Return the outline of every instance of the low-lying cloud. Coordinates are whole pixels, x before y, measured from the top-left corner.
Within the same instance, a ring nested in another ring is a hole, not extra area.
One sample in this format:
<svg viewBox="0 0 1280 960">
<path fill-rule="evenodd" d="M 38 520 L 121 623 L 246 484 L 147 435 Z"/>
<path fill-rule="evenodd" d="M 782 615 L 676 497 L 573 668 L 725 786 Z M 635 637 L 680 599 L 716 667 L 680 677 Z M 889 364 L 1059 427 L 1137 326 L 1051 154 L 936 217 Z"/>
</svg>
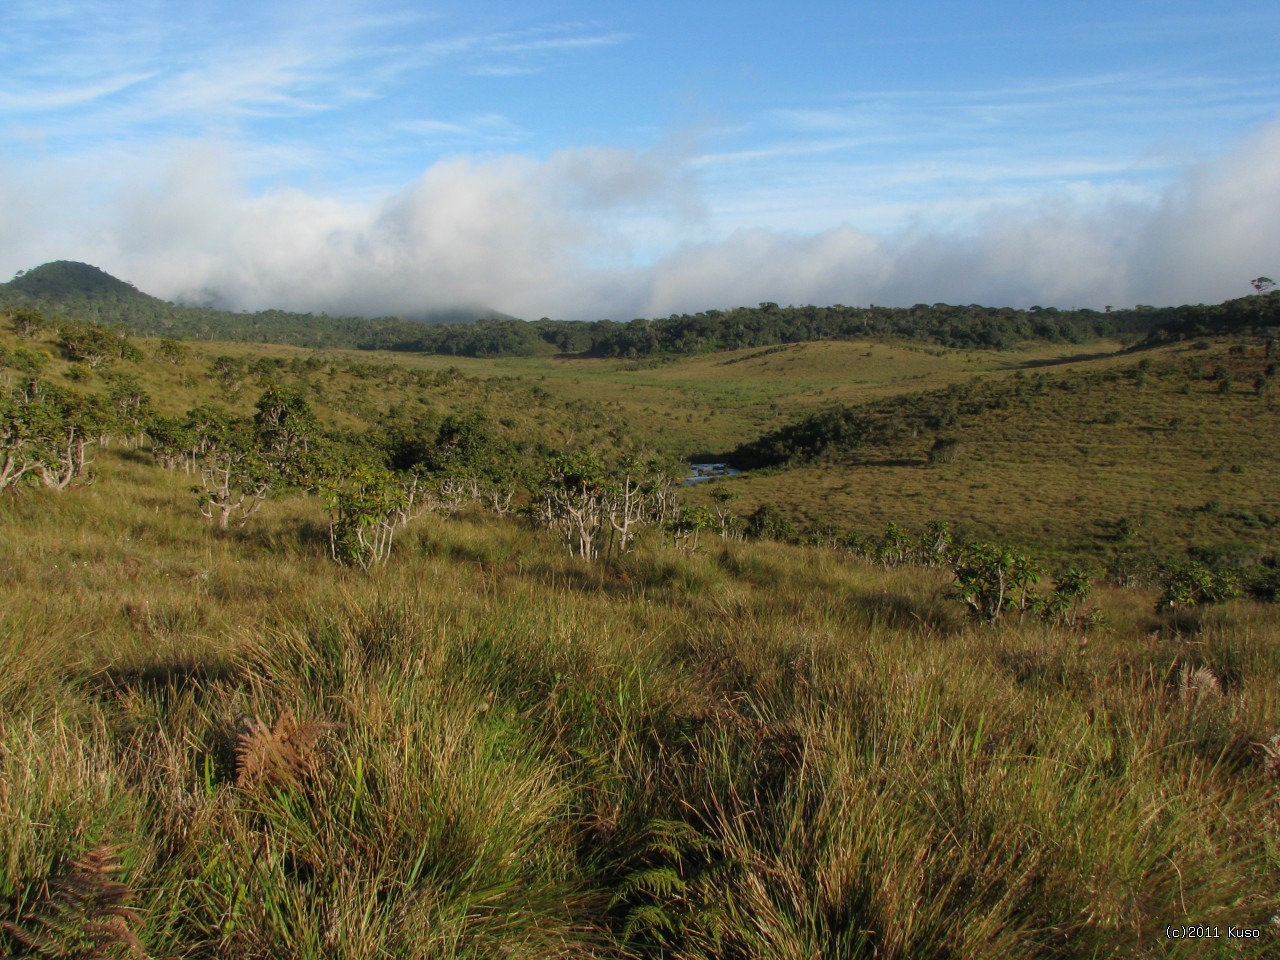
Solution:
<svg viewBox="0 0 1280 960">
<path fill-rule="evenodd" d="M 328 313 L 412 316 L 455 305 L 482 305 L 528 318 L 625 319 L 757 302 L 909 305 L 918 302 L 1083 306 L 1211 302 L 1247 293 L 1249 278 L 1280 271 L 1280 123 L 1275 123 L 1195 168 L 1154 198 L 1044 196 L 990 210 L 960 233 L 917 227 L 886 236 L 867 233 L 848 223 L 804 234 L 761 228 L 715 235 L 715 213 L 699 193 L 696 165 L 677 149 L 641 153 L 601 147 L 561 152 L 542 159 L 511 155 L 457 157 L 438 162 L 400 192 L 370 200 L 334 200 L 318 188 L 252 192 L 235 173 L 233 149 L 189 144 L 156 164 L 97 180 L 72 168 L 6 171 L 0 197 L 13 222 L 0 238 L 0 261 L 16 269 L 55 259 L 85 259 L 163 298 L 215 303 L 235 309 L 277 308 Z"/>
</svg>

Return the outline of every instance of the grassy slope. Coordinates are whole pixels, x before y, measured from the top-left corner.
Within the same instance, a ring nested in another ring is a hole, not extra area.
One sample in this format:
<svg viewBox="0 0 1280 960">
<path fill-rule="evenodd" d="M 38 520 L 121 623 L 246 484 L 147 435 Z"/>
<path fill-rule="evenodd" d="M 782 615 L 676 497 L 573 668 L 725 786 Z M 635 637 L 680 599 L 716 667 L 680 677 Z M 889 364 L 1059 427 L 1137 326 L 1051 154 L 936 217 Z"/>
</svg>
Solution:
<svg viewBox="0 0 1280 960">
<path fill-rule="evenodd" d="M 842 342 L 838 341 L 723 352 L 669 360 L 637 361 L 549 357 L 470 360 L 463 358 L 405 358 L 401 355 L 379 355 L 390 362 L 452 364 L 473 376 L 500 375 L 536 379 L 541 386 L 561 397 L 595 404 L 620 413 L 633 433 L 663 437 L 674 452 L 724 451 L 822 403 L 834 401 L 852 403 L 964 382 L 976 375 L 1003 375 L 1027 364 L 1053 363 L 1055 369 L 1072 369 L 1071 357 L 1109 356 L 1120 344 L 1106 341 L 1074 347 L 1038 344 L 1016 352 L 956 351 L 904 343 Z"/>
<path fill-rule="evenodd" d="M 663 363 L 541 358 L 479 360 L 237 344 L 200 344 L 178 365 L 156 360 L 155 341 L 138 340 L 149 359 L 116 367 L 138 376 L 161 412 L 177 416 L 197 402 L 226 402 L 242 413 L 251 409 L 265 380 L 247 371 L 229 388 L 209 371 L 217 356 L 282 363 L 272 376 L 302 385 L 325 423 L 355 429 L 394 406 L 411 414 L 482 410 L 506 433 L 563 448 L 590 442 L 648 446 L 678 457 L 724 451 L 830 403 L 856 404 L 902 397 L 905 409 L 920 394 L 983 377 L 987 394 L 1005 393 L 1004 407 L 965 417 L 942 433 L 962 442 L 961 457 L 949 465 L 927 463 L 934 433 L 820 464 L 757 472 L 688 492 L 693 500 L 707 500 L 717 484 L 739 495 L 733 508 L 744 515 L 762 503 L 778 504 L 802 524 L 875 533 L 891 520 L 919 528 L 928 518 L 946 518 L 974 536 L 998 539 L 1061 558 L 1106 552 L 1121 520 L 1131 523 L 1139 545 L 1168 552 L 1227 542 L 1246 542 L 1262 553 L 1280 549 L 1280 497 L 1266 478 L 1280 474 L 1280 407 L 1253 394 L 1252 379 L 1270 363 L 1260 342 L 1214 341 L 1205 349 L 1183 344 L 1127 355 L 1108 342 L 1071 347 L 1037 345 L 1015 352 L 950 351 L 911 344 L 821 343 L 712 354 Z M 35 348 L 51 356 L 48 379 L 79 389 L 107 389 L 99 374 L 74 383 L 50 340 L 24 341 L 0 330 L 0 349 Z M 1232 371 L 1234 388 L 1225 396 L 1211 374 L 1220 368 Z M 1150 365 L 1141 385 L 1134 377 L 1144 359 Z"/>
<path fill-rule="evenodd" d="M 1004 408 L 988 409 L 939 432 L 962 443 L 959 458 L 953 463 L 929 464 L 928 451 L 937 434 L 926 432 L 887 447 L 868 448 L 832 462 L 763 472 L 728 482 L 742 497 L 742 510 L 764 501 L 783 504 L 801 519 L 874 532 L 890 520 L 918 525 L 935 516 L 961 523 L 977 535 L 1063 553 L 1097 552 L 1124 517 L 1138 525 L 1143 543 L 1179 550 L 1193 544 L 1247 541 L 1268 552 L 1280 548 L 1280 497 L 1270 479 L 1280 474 L 1280 406 L 1255 394 L 1252 380 L 1268 365 L 1263 346 L 1220 343 L 1201 349 L 1177 346 L 1143 356 L 1151 365 L 1142 383 L 1137 380 L 1139 356 L 1086 367 L 1075 375 L 1057 373 L 1041 386 L 1028 377 L 1011 394 L 1012 384 L 991 386 L 990 392 L 1004 397 Z M 1231 371 L 1234 382 L 1228 394 L 1208 374 L 1220 367 Z"/>
<path fill-rule="evenodd" d="M 303 498 L 271 502 L 246 530 L 219 538 L 198 519 L 186 479 L 118 446 L 99 454 L 99 482 L 58 495 L 36 490 L 0 500 L 0 920 L 67 942 L 96 908 L 59 891 L 107 888 L 86 853 L 118 860 L 138 914 L 124 920 L 154 956 L 766 957 L 1267 956 L 1276 941 L 1165 941 L 1167 923 L 1261 924 L 1280 909 L 1276 792 L 1257 746 L 1280 729 L 1280 622 L 1275 609 L 1244 602 L 1172 619 L 1155 615 L 1149 591 L 1102 591 L 1097 600 L 1114 626 L 1089 638 L 1029 621 L 986 630 L 965 622 L 940 570 L 873 568 L 827 550 L 709 541 L 692 557 L 653 542 L 620 563 L 586 568 L 523 526 L 478 517 L 423 518 L 402 537 L 392 564 L 365 577 L 326 561 L 321 505 Z M 337 355 L 306 377 L 324 419 L 349 426 L 390 403 L 486 407 L 512 430 L 566 442 L 616 426 L 669 444 L 724 448 L 822 400 L 890 397 L 1046 358 L 839 344 L 691 360 L 652 368 L 586 361 L 402 361 L 413 369 L 460 371 L 418 387 L 394 367 L 351 366 Z M 1013 509 L 1038 517 L 1066 461 L 1057 445 L 1082 429 L 1118 463 L 1136 460 L 1157 504 L 1218 498 L 1224 507 L 1266 500 L 1274 417 L 1238 383 L 1231 397 L 1181 375 L 1186 356 L 1169 351 L 1140 390 L 1126 378 L 1030 402 L 1020 421 L 1002 410 L 961 425 L 969 457 L 937 469 L 848 464 L 740 478 L 737 489 L 806 509 L 798 478 L 884 476 L 885 515 L 909 521 L 914 479 L 970 474 L 972 516 L 1014 536 Z M 215 353 L 306 357 L 302 350 L 226 345 L 176 366 L 147 362 L 133 369 L 170 413 L 227 393 L 205 377 Z M 1162 461 L 1143 428 L 1178 416 L 1189 444 L 1222 444 Z M 1065 399 L 1115 401 L 1117 423 L 1086 423 Z M 1066 505 L 1059 535 L 1070 537 L 1091 503 Z M 992 481 L 1016 461 L 1029 478 L 1008 490 Z M 249 375 L 235 404 L 248 410 L 259 388 Z M 1244 366 L 1222 346 L 1197 355 Z M 1191 678 L 1204 666 L 1222 689 Z M 1109 473 L 1091 497 L 1119 486 Z M 10 929 L 0 952 L 21 950 Z M 1130 366 L 1134 357 L 1081 363 Z"/>
<path fill-rule="evenodd" d="M 214 403 L 241 415 L 251 413 L 267 382 L 279 382 L 301 389 L 325 427 L 361 430 L 396 406 L 408 416 L 482 412 L 502 431 L 514 438 L 536 438 L 554 447 L 593 442 L 609 443 L 608 434 L 622 435 L 625 427 L 610 410 L 549 391 L 531 377 L 516 378 L 483 363 L 452 363 L 448 358 L 333 350 L 320 351 L 281 345 L 232 343 L 186 344 L 186 353 L 177 363 L 161 360 L 157 340 L 142 338 L 133 341 L 143 350 L 144 360 L 136 363 L 118 361 L 92 372 L 64 359 L 51 334 L 22 340 L 7 330 L 0 330 L 0 349 L 11 355 L 23 349 L 46 357 L 41 379 L 74 391 L 106 394 L 110 389 L 113 374 L 135 376 L 160 414 L 179 417 L 196 405 Z M 239 372 L 225 380 L 213 368 L 224 357 L 241 364 Z M 21 377 L 12 367 L 1 375 Z"/>
<path fill-rule="evenodd" d="M 404 538 L 396 562 L 368 577 L 334 569 L 310 534 L 323 520 L 314 501 L 275 502 L 244 534 L 215 538 L 198 523 L 180 478 L 107 454 L 99 483 L 58 496 L 36 492 L 1 503 L 2 660 L 0 904 L 25 892 L 23 930 L 42 932 L 54 922 L 35 881 L 64 875 L 84 851 L 111 848 L 140 913 L 129 922 L 153 955 L 212 956 L 665 956 L 664 938 L 688 956 L 1098 956 L 1263 956 L 1274 944 L 1164 942 L 1168 922 L 1257 924 L 1279 908 L 1274 799 L 1255 746 L 1278 728 L 1280 653 L 1275 610 L 1244 603 L 1173 626 L 1150 614 L 1151 594 L 1112 590 L 1098 598 L 1116 626 L 1078 653 L 1079 636 L 1030 624 L 983 630 L 964 623 L 939 571 L 880 571 L 820 550 L 760 544 L 713 546 L 691 557 L 653 545 L 613 567 L 584 568 L 517 524 L 425 518 Z M 295 766 L 273 766 L 254 718 L 279 735 L 314 741 Z M 1226 684 L 1225 696 L 1182 687 L 1181 676 L 1204 665 Z M 258 777 L 235 772 L 235 744 L 256 768 Z"/>
</svg>

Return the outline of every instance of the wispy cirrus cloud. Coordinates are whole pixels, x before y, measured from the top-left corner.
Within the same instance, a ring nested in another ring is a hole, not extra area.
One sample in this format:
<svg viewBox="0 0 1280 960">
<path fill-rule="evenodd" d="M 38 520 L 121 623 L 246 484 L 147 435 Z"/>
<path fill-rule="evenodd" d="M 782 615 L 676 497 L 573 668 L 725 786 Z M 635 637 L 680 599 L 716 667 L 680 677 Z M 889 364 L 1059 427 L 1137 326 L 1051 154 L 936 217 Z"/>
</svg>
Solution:
<svg viewBox="0 0 1280 960">
<path fill-rule="evenodd" d="M 19 93 L 12 90 L 0 91 L 0 110 L 10 111 L 16 114 L 35 114 L 91 104 L 153 79 L 157 75 L 153 72 L 133 72 L 98 78 L 79 84 L 65 85 L 50 89 L 28 89 Z"/>
<path fill-rule="evenodd" d="M 144 11 L 125 6 L 116 18 L 102 18 L 92 32 L 61 35 L 55 49 L 46 40 L 12 61 L 9 85 L 0 99 L 0 125 L 5 114 L 38 117 L 46 135 L 68 142 L 95 145 L 103 141 L 145 137 L 162 128 L 169 137 L 180 131 L 192 133 L 247 120 L 296 116 L 331 109 L 359 98 L 358 89 L 344 83 L 334 70 L 351 56 L 340 37 L 319 31 L 288 35 L 255 32 L 253 22 L 209 31 L 191 43 L 192 24 L 163 25 L 148 21 Z"/>
<path fill-rule="evenodd" d="M 486 113 L 453 120 L 446 120 L 434 118 L 421 118 L 402 121 L 398 124 L 398 128 L 410 134 L 456 145 L 476 145 L 511 144 L 527 138 L 530 134 L 502 114 Z"/>
<path fill-rule="evenodd" d="M 588 24 L 564 23 L 532 27 L 521 30 L 458 35 L 429 41 L 418 47 L 419 63 L 452 63 L 475 75 L 499 77 L 533 73 L 543 69 L 559 55 L 619 45 L 631 39 L 630 35 L 617 31 L 601 31 Z"/>
<path fill-rule="evenodd" d="M 1118 189 L 1149 200 L 1206 153 L 1224 148 L 1233 132 L 1265 122 L 1280 96 L 1280 77 L 1174 75 L 1163 65 L 1142 70 L 1070 73 L 1023 84 L 936 89 L 895 88 L 864 92 L 836 91 L 819 101 L 774 107 L 737 124 L 716 129 L 695 159 L 718 230 L 749 229 L 764 223 L 799 229 L 824 217 L 828 223 L 848 222 L 873 231 L 898 230 L 914 219 L 925 218 L 944 228 L 963 227 L 994 204 L 1023 202 L 1048 193 L 1070 194 L 1087 203 L 1100 192 Z"/>
<path fill-rule="evenodd" d="M 104 144 L 136 142 L 154 150 L 157 135 L 168 141 L 201 137 L 245 143 L 242 159 L 261 153 L 261 144 L 293 142 L 296 155 L 317 154 L 307 147 L 324 138 L 335 144 L 324 167 L 339 171 L 343 157 L 352 169 L 410 163 L 425 150 L 511 144 L 529 139 L 529 129 L 502 110 L 460 103 L 455 93 L 459 75 L 524 76 L 545 72 L 563 60 L 623 43 L 628 35 L 575 20 L 484 32 L 455 32 L 448 17 L 409 6 L 366 6 L 340 0 L 321 5 L 288 2 L 249 9 L 217 2 L 178 18 L 159 16 L 149 7 L 124 5 L 109 9 L 81 3 L 47 4 L 13 0 L 0 53 L 11 52 L 8 81 L 0 95 L 0 154 L 39 140 L 66 153 L 100 151 Z M 315 167 L 299 166 L 294 174 L 314 175 Z M 280 170 L 275 162 L 262 175 Z"/>
</svg>

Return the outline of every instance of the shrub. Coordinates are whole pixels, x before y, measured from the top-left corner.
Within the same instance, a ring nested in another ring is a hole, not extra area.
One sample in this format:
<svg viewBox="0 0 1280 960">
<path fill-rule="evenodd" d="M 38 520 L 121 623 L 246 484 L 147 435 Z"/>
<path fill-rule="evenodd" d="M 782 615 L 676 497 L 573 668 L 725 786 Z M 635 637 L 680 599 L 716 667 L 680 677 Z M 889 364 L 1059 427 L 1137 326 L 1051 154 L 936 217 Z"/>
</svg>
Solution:
<svg viewBox="0 0 1280 960">
<path fill-rule="evenodd" d="M 1054 591 L 1042 602 L 1041 615 L 1045 621 L 1061 626 L 1076 626 L 1083 617 L 1083 606 L 1092 589 L 1092 579 L 1077 567 L 1071 566 L 1057 577 Z"/>
<path fill-rule="evenodd" d="M 1182 607 L 1190 607 L 1221 602 L 1238 597 L 1241 593 L 1239 575 L 1230 570 L 1216 571 L 1196 561 L 1190 561 L 1165 571 L 1162 581 L 1163 591 L 1157 605 L 1157 610 Z"/>
<path fill-rule="evenodd" d="M 917 561 L 926 566 L 941 566 L 947 561 L 954 547 L 954 539 L 950 523 L 944 520 L 932 519 L 926 525 L 926 529 L 919 539 L 917 551 Z"/>
<path fill-rule="evenodd" d="M 748 516 L 746 524 L 746 535 L 752 539 L 788 541 L 795 537 L 794 527 L 790 519 L 776 507 L 770 504 L 763 504 Z"/>
<path fill-rule="evenodd" d="M 911 537 L 906 529 L 894 522 L 889 522 L 877 546 L 877 560 L 886 567 L 892 567 L 913 559 L 914 545 Z"/>
<path fill-rule="evenodd" d="M 3 362 L 0 365 L 7 366 L 21 373 L 34 377 L 40 375 L 49 362 L 49 356 L 42 352 L 21 347 L 17 347 L 12 353 L 0 358 Z"/>
<path fill-rule="evenodd" d="M 1245 581 L 1245 589 L 1249 596 L 1253 599 L 1271 603 L 1280 602 L 1280 568 L 1273 559 L 1269 563 L 1265 563 L 1252 568 L 1246 572 Z"/>
<path fill-rule="evenodd" d="M 360 464 L 347 475 L 330 481 L 325 490 L 330 512 L 329 533 L 331 557 L 338 563 L 359 566 L 365 570 L 386 560 L 390 553 L 395 532 L 413 518 L 417 491 L 417 479 L 402 480 L 385 468 Z"/>
<path fill-rule="evenodd" d="M 1039 579 L 1039 573 L 1030 559 L 1008 548 L 986 543 L 977 543 L 964 546 L 954 558 L 952 566 L 955 577 L 954 591 L 956 596 L 968 605 L 973 616 L 990 623 L 996 623 L 1005 611 L 1011 609 L 1025 610 L 1028 606 L 1031 588 Z"/>
<path fill-rule="evenodd" d="M 40 330 L 48 326 L 48 322 L 41 311 L 31 308 L 13 308 L 8 311 L 8 317 L 15 332 L 24 337 L 30 337 Z"/>
<path fill-rule="evenodd" d="M 928 459 L 931 464 L 948 463 L 953 462 L 959 458 L 963 452 L 963 445 L 958 439 L 938 437 L 935 441 L 928 454 Z"/>
</svg>

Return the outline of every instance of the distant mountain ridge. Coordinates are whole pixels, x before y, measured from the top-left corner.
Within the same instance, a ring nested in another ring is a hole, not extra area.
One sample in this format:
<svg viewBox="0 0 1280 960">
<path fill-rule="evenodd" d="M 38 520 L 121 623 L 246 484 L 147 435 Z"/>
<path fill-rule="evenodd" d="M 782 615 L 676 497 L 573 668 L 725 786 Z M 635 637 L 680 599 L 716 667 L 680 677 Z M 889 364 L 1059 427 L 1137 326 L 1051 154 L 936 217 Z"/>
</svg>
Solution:
<svg viewBox="0 0 1280 960">
<path fill-rule="evenodd" d="M 28 271 L 21 271 L 4 286 L 33 297 L 58 297 L 78 294 L 90 297 L 139 297 L 154 301 L 159 299 L 140 292 L 131 284 L 121 280 L 95 266 L 73 261 L 54 261 Z"/>
<path fill-rule="evenodd" d="M 459 307 L 422 311 L 418 318 L 340 316 L 272 310 L 241 312 L 173 303 L 145 293 L 93 265 L 72 261 L 54 261 L 20 273 L 0 287 L 0 307 L 34 307 L 54 317 L 60 316 L 123 327 L 134 335 L 179 338 L 281 343 L 312 347 L 374 348 L 389 340 L 409 339 L 425 325 L 444 323 L 460 327 L 480 320 L 517 321 L 497 311 Z"/>
<path fill-rule="evenodd" d="M 607 357 L 630 359 L 743 349 L 806 341 L 907 339 L 959 349 L 1009 349 L 1026 342 L 1082 343 L 1102 339 L 1120 339 L 1130 344 L 1150 344 L 1213 335 L 1260 334 L 1280 338 L 1280 290 L 1233 299 L 1220 304 L 1097 310 L 1033 306 L 1029 309 L 922 303 L 910 307 L 786 306 L 770 303 L 626 322 L 542 320 L 528 322 L 492 311 L 442 310 L 427 319 L 341 317 L 270 310 L 247 313 L 173 304 L 143 293 L 96 267 L 60 260 L 28 271 L 0 286 L 0 307 L 35 307 L 50 315 L 114 325 L 140 336 L 278 343 L 317 348 L 347 348 L 479 357 L 549 355 Z"/>
</svg>

